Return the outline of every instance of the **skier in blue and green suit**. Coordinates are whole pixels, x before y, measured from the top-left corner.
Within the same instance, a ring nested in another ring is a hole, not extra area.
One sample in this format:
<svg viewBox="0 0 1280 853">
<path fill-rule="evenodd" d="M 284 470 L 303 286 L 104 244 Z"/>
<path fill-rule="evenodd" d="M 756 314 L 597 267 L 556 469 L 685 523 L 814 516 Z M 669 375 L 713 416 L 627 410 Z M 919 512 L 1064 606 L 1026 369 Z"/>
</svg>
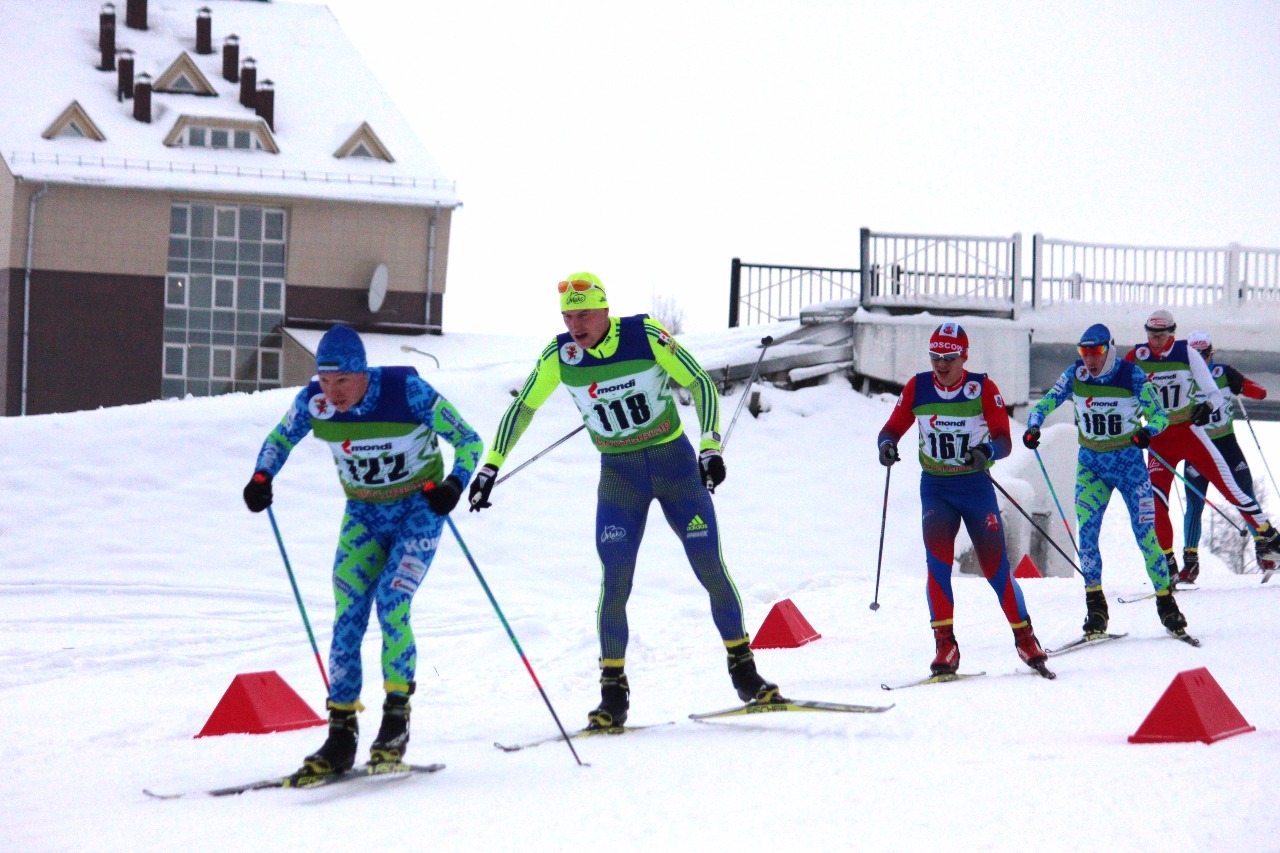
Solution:
<svg viewBox="0 0 1280 853">
<path fill-rule="evenodd" d="M 435 555 L 445 515 L 455 507 L 483 452 L 483 442 L 456 409 L 410 367 L 367 367 L 364 347 L 356 331 L 338 324 L 324 334 L 316 351 L 317 376 L 297 394 L 289 410 L 263 443 L 252 477 L 243 492 L 248 509 L 258 513 L 272 504 L 272 482 L 299 441 L 311 431 L 329 446 L 347 501 L 332 575 L 336 608 L 330 655 L 329 734 L 321 749 L 306 758 L 299 774 L 319 777 L 353 767 L 358 737 L 357 714 L 362 683 L 361 644 L 375 603 L 382 634 L 382 671 L 386 695 L 381 726 L 369 752 L 372 763 L 401 761 L 409 738 L 409 698 L 415 687 L 416 647 L 410 623 L 410 604 Z M 453 446 L 453 466 L 446 477 L 438 438 Z"/>
<path fill-rule="evenodd" d="M 694 573 L 709 594 L 713 619 L 726 647 L 731 680 L 742 701 L 762 703 L 782 702 L 777 686 L 758 675 L 749 643 L 740 598 L 722 558 L 716 513 L 709 492 L 725 480 L 725 468 L 720 449 L 718 393 L 709 375 L 660 323 L 643 315 L 611 317 L 606 293 L 598 276 L 580 271 L 559 282 L 560 308 L 567 331 L 550 342 L 501 420 L 489 452 L 469 491 L 472 512 L 486 508 L 499 470 L 538 409 L 561 383 L 567 388 L 601 457 L 595 536 L 603 576 L 596 623 L 600 640 L 601 702 L 588 716 L 589 728 L 622 727 L 629 709 L 629 684 L 624 670 L 628 631 L 626 608 L 649 507 L 656 498 L 670 526 L 680 538 Z M 691 391 L 701 430 L 698 456 L 684 432 L 669 385 L 670 378 Z"/>
<path fill-rule="evenodd" d="M 1086 637 L 1093 639 L 1106 635 L 1109 613 L 1101 579 L 1102 571 L 1099 537 L 1102 520 L 1113 490 L 1119 490 L 1129 511 L 1131 526 L 1156 593 L 1157 610 L 1163 625 L 1172 633 L 1184 632 L 1187 623 L 1173 598 L 1168 566 L 1156 538 L 1154 495 L 1143 451 L 1170 421 L 1156 390 L 1142 370 L 1130 362 L 1118 359 L 1111 333 L 1103 324 L 1089 326 L 1078 342 L 1079 359 L 1065 371 L 1028 416 L 1023 442 L 1031 450 L 1039 446 L 1041 427 L 1046 417 L 1061 404 L 1074 399 L 1079 446 L 1075 495 L 1081 569 L 1085 579 L 1087 615 L 1082 627 Z"/>
</svg>

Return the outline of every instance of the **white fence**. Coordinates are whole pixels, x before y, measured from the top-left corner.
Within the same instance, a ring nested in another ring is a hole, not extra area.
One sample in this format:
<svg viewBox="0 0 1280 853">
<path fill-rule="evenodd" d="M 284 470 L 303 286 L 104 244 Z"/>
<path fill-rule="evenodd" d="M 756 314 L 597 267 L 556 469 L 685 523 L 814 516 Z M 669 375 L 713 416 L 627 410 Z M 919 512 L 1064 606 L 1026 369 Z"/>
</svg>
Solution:
<svg viewBox="0 0 1280 853">
<path fill-rule="evenodd" d="M 1201 248 L 1096 244 L 1049 239 L 1037 234 L 1033 236 L 1032 279 L 1028 295 L 1033 308 L 1077 302 L 1118 305 L 1146 304 L 1171 307 L 1199 306 L 1260 301 L 1280 301 L 1280 250 L 1242 247 L 1235 243 L 1224 247 Z"/>
<path fill-rule="evenodd" d="M 1024 271 L 1021 234 L 1001 237 L 877 233 L 863 227 L 860 233 L 860 266 L 856 270 L 746 264 L 734 258 L 730 297 L 730 324 L 769 322 L 798 315 L 801 309 L 816 302 L 854 296 L 860 306 L 904 313 L 923 310 L 1014 317 L 1020 309 L 1083 303 L 1118 306 L 1183 307 L 1221 305 L 1280 305 L 1280 250 L 1236 245 L 1203 248 L 1085 243 L 1033 236 L 1029 275 Z M 851 293 L 856 278 L 859 293 Z"/>
<path fill-rule="evenodd" d="M 976 309 L 1011 314 L 1015 306 L 1022 303 L 1021 236 L 989 237 L 876 233 L 864 228 L 860 236 L 861 303 L 864 307 L 949 309 L 972 311 Z"/>
</svg>

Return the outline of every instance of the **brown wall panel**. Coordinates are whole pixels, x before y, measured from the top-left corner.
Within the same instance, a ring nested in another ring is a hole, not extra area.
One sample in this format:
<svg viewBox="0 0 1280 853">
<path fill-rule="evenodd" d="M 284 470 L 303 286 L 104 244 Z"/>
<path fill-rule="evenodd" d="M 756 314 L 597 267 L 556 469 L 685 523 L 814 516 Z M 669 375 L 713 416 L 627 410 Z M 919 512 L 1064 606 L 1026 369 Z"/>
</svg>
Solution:
<svg viewBox="0 0 1280 853">
<path fill-rule="evenodd" d="M 360 330 L 373 330 L 380 324 L 410 324 L 420 326 L 425 323 L 425 307 L 422 293 L 388 291 L 381 309 L 375 314 L 368 310 L 368 287 L 348 289 L 294 285 L 287 286 L 286 305 L 286 324 L 301 321 L 332 321 L 346 323 Z"/>
<path fill-rule="evenodd" d="M 16 181 L 1 156 L 0 158 L 0 269 L 22 265 L 25 248 L 25 234 L 19 244 L 14 225 L 16 198 Z"/>
<path fill-rule="evenodd" d="M 11 392 L 20 381 L 20 371 L 15 379 L 11 367 L 17 360 L 13 354 L 13 346 L 16 337 L 20 348 L 21 323 L 20 318 L 15 330 L 13 319 L 16 309 L 20 312 L 20 301 L 13 299 L 11 283 L 16 280 L 20 281 L 20 272 L 0 266 L 0 415 L 7 416 L 19 412 L 16 405 L 17 395 Z"/>
<path fill-rule="evenodd" d="M 36 269 L 32 275 L 29 364 L 28 371 L 28 414 L 38 414 L 70 411 L 151 401 L 160 397 L 163 326 L 163 277 L 93 274 Z"/>
</svg>

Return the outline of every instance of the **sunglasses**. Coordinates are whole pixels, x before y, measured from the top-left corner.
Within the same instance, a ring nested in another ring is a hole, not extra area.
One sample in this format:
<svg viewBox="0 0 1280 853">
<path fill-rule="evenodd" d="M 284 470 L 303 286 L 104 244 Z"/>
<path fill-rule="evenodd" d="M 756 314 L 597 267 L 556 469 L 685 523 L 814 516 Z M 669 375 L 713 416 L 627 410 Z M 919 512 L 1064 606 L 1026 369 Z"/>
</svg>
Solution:
<svg viewBox="0 0 1280 853">
<path fill-rule="evenodd" d="M 1098 357 L 1106 355 L 1109 349 L 1109 344 L 1098 344 L 1096 345 L 1081 345 L 1077 347 L 1079 354 L 1083 357 Z"/>
<path fill-rule="evenodd" d="M 560 281 L 557 286 L 558 293 L 563 294 L 570 289 L 576 292 L 583 293 L 593 289 L 600 289 L 603 293 L 603 289 L 598 284 L 583 280 Z"/>
<path fill-rule="evenodd" d="M 949 363 L 955 361 L 961 357 L 964 353 L 956 352 L 942 354 L 930 352 L 929 354 L 931 361 L 936 362 L 942 361 Z"/>
</svg>

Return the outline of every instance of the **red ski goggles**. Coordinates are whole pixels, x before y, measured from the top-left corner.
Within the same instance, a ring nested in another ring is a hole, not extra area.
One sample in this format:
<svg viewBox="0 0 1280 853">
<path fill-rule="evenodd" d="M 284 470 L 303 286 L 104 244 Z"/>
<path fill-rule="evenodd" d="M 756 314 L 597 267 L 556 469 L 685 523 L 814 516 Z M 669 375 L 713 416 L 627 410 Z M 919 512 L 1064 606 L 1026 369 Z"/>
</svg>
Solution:
<svg viewBox="0 0 1280 853">
<path fill-rule="evenodd" d="M 1081 357 L 1096 357 L 1105 356 L 1110 348 L 1109 344 L 1097 344 L 1093 345 L 1079 345 L 1077 348 Z"/>
</svg>

